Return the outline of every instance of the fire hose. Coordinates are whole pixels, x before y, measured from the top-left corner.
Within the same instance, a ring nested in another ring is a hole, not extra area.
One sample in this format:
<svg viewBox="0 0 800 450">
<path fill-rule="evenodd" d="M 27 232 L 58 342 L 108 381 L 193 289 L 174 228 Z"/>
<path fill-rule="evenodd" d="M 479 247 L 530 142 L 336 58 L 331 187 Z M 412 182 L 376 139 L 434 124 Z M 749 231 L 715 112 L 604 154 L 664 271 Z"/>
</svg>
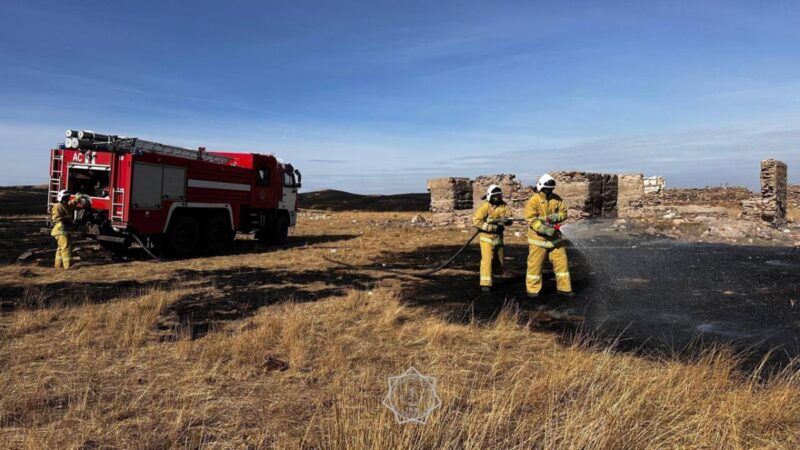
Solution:
<svg viewBox="0 0 800 450">
<path fill-rule="evenodd" d="M 131 233 L 132 238 L 136 241 L 147 254 L 156 262 L 160 262 L 162 260 L 150 250 L 146 244 L 142 242 L 138 236 L 134 233 Z"/>
<path fill-rule="evenodd" d="M 423 278 L 427 277 L 449 266 L 469 245 L 482 230 L 477 229 L 462 246 L 459 250 L 454 253 L 450 258 L 443 263 L 422 273 L 413 273 L 390 269 L 373 267 L 368 269 L 383 272 Z M 323 259 L 329 262 L 348 267 L 357 269 L 361 267 L 341 261 L 323 256 Z"/>
<path fill-rule="evenodd" d="M 453 254 L 450 258 L 443 263 L 438 266 L 416 276 L 426 277 L 431 275 L 445 268 L 455 260 L 469 245 L 474 239 L 482 231 L 478 228 L 472 235 L 458 251 Z"/>
<path fill-rule="evenodd" d="M 93 219 L 92 214 L 94 210 L 92 208 L 91 201 L 88 197 L 78 194 L 80 200 L 83 205 L 83 215 L 82 220 L 102 227 L 102 223 Z M 146 254 L 152 258 L 156 262 L 160 262 L 161 258 L 154 254 L 148 247 L 139 237 L 136 233 L 131 232 L 127 234 L 138 244 L 139 244 Z"/>
<path fill-rule="evenodd" d="M 452 262 L 456 260 L 459 256 L 483 230 L 477 228 L 475 231 L 459 249 L 448 259 L 444 262 L 422 273 L 412 273 L 394 270 L 392 269 L 372 268 L 368 269 L 377 271 L 423 278 L 434 274 L 448 267 Z M 524 219 L 513 218 L 515 219 L 503 219 L 487 222 L 490 224 L 498 224 L 502 223 L 509 224 L 517 222 L 526 222 L 526 220 Z M 327 261 L 353 268 L 358 268 L 355 265 L 332 259 L 327 257 L 322 257 Z M 559 229 L 559 224 L 555 224 L 554 228 Z"/>
<path fill-rule="evenodd" d="M 467 240 L 463 246 L 446 261 L 440 265 L 425 272 L 424 272 L 415 276 L 425 277 L 429 276 L 449 266 L 469 245 L 482 230 L 477 229 L 473 235 Z M 509 224 L 521 222 L 528 222 L 524 219 L 518 218 L 512 219 L 502 219 L 495 221 L 490 221 L 489 224 L 497 224 L 501 223 L 505 224 Z M 554 224 L 555 231 L 560 231 L 560 224 Z"/>
</svg>

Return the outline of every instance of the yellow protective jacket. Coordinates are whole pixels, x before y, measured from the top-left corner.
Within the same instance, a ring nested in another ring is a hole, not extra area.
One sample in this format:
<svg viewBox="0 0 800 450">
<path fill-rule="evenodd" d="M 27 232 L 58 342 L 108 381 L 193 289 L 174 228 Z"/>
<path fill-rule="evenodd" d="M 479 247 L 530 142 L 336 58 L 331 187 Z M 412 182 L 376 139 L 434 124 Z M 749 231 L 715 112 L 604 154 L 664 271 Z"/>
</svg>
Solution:
<svg viewBox="0 0 800 450">
<path fill-rule="evenodd" d="M 507 204 L 503 203 L 497 206 L 492 205 L 488 202 L 484 202 L 475 212 L 473 218 L 473 225 L 481 231 L 480 236 L 481 240 L 491 241 L 495 245 L 502 244 L 502 227 L 489 223 L 494 220 L 511 218 L 513 214 L 511 209 Z"/>
<path fill-rule="evenodd" d="M 552 237 L 546 236 L 543 231 L 547 225 L 548 218 L 557 215 L 557 220 L 551 220 L 549 225 L 562 222 L 567 219 L 567 210 L 562 198 L 555 194 L 551 194 L 548 198 L 543 192 L 536 192 L 529 200 L 526 205 L 524 212 L 524 216 L 528 225 L 527 237 L 530 244 L 540 246 L 546 248 L 552 248 L 562 241 L 561 233 L 557 231 Z"/>
<path fill-rule="evenodd" d="M 73 223 L 74 212 L 78 203 L 81 198 L 77 197 L 65 204 L 59 202 L 52 207 L 51 220 L 53 227 L 51 232 L 51 236 L 56 236 L 68 234 Z"/>
</svg>

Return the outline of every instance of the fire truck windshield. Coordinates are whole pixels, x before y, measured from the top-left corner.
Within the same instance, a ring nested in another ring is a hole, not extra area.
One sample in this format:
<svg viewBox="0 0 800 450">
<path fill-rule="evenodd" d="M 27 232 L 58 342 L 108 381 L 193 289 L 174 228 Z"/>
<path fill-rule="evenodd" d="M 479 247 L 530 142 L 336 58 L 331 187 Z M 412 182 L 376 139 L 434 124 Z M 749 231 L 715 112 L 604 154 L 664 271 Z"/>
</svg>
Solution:
<svg viewBox="0 0 800 450">
<path fill-rule="evenodd" d="M 68 170 L 68 178 L 67 189 L 72 193 L 80 193 L 95 197 L 107 198 L 109 195 L 109 189 L 110 171 L 108 167 L 102 166 L 70 166 Z"/>
</svg>

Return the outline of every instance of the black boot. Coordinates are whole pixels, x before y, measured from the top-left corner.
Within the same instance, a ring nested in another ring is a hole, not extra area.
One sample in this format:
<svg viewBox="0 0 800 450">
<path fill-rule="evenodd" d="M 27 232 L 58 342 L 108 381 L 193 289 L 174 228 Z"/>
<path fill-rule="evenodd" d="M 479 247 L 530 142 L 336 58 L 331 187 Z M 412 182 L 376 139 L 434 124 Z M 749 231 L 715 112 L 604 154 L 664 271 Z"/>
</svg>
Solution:
<svg viewBox="0 0 800 450">
<path fill-rule="evenodd" d="M 571 298 L 575 297 L 575 293 L 572 291 L 557 291 L 557 295 L 561 297 L 567 298 Z"/>
<path fill-rule="evenodd" d="M 527 293 L 527 297 L 532 299 L 534 298 L 538 298 L 539 296 L 539 294 L 537 293 Z"/>
<path fill-rule="evenodd" d="M 484 292 L 491 292 L 492 288 L 489 286 L 481 286 L 481 291 Z"/>
</svg>

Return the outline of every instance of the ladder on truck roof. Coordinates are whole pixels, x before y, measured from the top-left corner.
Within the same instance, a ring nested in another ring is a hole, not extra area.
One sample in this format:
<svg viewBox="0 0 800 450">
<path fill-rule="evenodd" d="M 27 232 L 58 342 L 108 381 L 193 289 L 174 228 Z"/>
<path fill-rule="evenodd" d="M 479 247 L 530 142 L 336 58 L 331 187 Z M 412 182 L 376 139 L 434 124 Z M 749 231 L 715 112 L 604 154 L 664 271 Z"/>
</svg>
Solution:
<svg viewBox="0 0 800 450">
<path fill-rule="evenodd" d="M 208 154 L 202 146 L 198 150 L 149 141 L 143 139 L 100 134 L 89 131 L 78 131 L 68 130 L 64 148 L 72 148 L 84 150 L 92 150 L 122 152 L 135 154 L 144 153 L 155 153 L 183 158 L 200 160 L 223 164 L 229 164 L 234 159 L 221 156 Z"/>
<path fill-rule="evenodd" d="M 226 164 L 232 160 L 231 158 L 215 155 L 211 155 L 202 150 L 197 150 L 175 146 L 148 141 L 136 138 L 127 138 L 111 143 L 110 149 L 117 150 L 117 149 L 133 153 L 155 153 L 185 158 L 202 160 L 222 164 Z"/>
</svg>

